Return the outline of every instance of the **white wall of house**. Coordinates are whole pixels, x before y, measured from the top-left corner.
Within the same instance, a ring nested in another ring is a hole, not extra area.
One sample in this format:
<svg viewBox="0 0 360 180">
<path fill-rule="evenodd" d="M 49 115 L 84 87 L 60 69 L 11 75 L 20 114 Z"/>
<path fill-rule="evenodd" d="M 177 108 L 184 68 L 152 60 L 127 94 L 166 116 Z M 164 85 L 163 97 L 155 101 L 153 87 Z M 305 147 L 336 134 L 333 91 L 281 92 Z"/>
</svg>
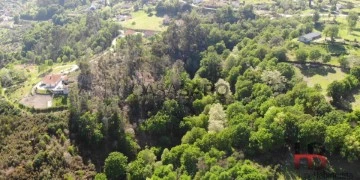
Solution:
<svg viewBox="0 0 360 180">
<path fill-rule="evenodd" d="M 195 4 L 200 3 L 204 0 L 193 0 L 194 5 Z"/>
<path fill-rule="evenodd" d="M 63 82 L 61 80 L 57 82 L 53 85 L 47 84 L 45 84 L 44 88 L 49 89 L 55 88 L 55 87 L 59 85 L 59 83 Z M 44 84 L 43 82 L 42 84 Z"/>
<path fill-rule="evenodd" d="M 311 40 L 306 39 L 308 38 L 303 37 L 299 37 L 299 39 L 298 40 L 302 42 L 309 42 Z"/>
</svg>

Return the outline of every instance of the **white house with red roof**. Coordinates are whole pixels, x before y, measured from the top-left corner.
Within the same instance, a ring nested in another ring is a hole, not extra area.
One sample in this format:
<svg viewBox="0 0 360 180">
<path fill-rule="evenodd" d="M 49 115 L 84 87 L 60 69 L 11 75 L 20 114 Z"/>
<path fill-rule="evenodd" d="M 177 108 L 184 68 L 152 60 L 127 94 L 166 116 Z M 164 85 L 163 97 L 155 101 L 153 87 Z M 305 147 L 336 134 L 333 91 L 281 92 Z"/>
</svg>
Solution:
<svg viewBox="0 0 360 180">
<path fill-rule="evenodd" d="M 37 88 L 40 89 L 45 89 L 51 91 L 52 93 L 59 94 L 68 94 L 68 87 L 66 83 L 66 82 L 68 79 L 66 75 L 58 74 L 48 74 L 50 75 L 46 75 L 42 80 L 40 84 Z"/>
</svg>

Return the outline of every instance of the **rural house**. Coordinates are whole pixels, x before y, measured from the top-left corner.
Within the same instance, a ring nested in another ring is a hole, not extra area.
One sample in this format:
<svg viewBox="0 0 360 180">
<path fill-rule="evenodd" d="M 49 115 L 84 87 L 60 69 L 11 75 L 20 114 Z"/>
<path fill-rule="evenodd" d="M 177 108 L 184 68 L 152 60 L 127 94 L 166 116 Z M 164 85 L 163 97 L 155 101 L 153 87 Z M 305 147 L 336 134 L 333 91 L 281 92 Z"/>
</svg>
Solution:
<svg viewBox="0 0 360 180">
<path fill-rule="evenodd" d="M 50 91 L 56 94 L 66 94 L 68 93 L 68 89 L 66 83 L 65 83 L 68 79 L 66 78 L 68 77 L 61 74 L 52 74 L 44 77 L 41 82 L 40 87 L 37 88 L 42 88 Z"/>
<path fill-rule="evenodd" d="M 320 38 L 321 38 L 321 33 L 319 32 L 311 32 L 313 33 L 309 33 L 299 37 L 298 40 L 299 41 L 305 43 L 309 43 L 314 40 Z"/>
</svg>

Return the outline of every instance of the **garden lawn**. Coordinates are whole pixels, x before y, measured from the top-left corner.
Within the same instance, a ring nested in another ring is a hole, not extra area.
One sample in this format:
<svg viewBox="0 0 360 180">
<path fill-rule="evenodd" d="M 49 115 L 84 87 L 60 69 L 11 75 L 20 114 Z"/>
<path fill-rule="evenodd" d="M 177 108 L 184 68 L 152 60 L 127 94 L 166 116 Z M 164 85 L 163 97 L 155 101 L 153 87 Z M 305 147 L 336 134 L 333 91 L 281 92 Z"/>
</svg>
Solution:
<svg viewBox="0 0 360 180">
<path fill-rule="evenodd" d="M 126 28 L 138 30 L 145 30 L 162 31 L 166 30 L 166 26 L 164 26 L 162 25 L 163 21 L 163 18 L 161 17 L 157 17 L 154 12 L 153 14 L 155 14 L 153 16 L 149 16 L 146 12 L 142 11 L 132 12 L 132 19 L 130 19 L 126 21 L 121 23 L 122 26 Z"/>
<path fill-rule="evenodd" d="M 339 37 L 353 41 L 355 39 L 360 40 L 360 23 L 358 22 L 355 29 L 351 32 L 349 34 L 348 28 L 348 24 L 346 18 L 337 18 L 337 20 L 340 24 L 339 25 Z"/>
</svg>

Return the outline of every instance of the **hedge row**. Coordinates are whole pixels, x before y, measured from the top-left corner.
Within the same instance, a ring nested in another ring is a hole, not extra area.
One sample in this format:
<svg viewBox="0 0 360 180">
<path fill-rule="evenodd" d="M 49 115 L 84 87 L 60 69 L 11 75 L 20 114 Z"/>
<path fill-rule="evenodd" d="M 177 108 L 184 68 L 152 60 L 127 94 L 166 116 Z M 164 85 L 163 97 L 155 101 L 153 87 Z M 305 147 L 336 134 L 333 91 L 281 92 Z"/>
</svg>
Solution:
<svg viewBox="0 0 360 180">
<path fill-rule="evenodd" d="M 69 107 L 65 105 L 61 106 L 51 107 L 43 109 L 33 108 L 35 107 L 29 107 L 22 104 L 19 104 L 19 108 L 23 109 L 24 110 L 29 111 L 33 113 L 45 113 L 50 112 L 61 111 L 69 109 L 67 108 Z"/>
</svg>

